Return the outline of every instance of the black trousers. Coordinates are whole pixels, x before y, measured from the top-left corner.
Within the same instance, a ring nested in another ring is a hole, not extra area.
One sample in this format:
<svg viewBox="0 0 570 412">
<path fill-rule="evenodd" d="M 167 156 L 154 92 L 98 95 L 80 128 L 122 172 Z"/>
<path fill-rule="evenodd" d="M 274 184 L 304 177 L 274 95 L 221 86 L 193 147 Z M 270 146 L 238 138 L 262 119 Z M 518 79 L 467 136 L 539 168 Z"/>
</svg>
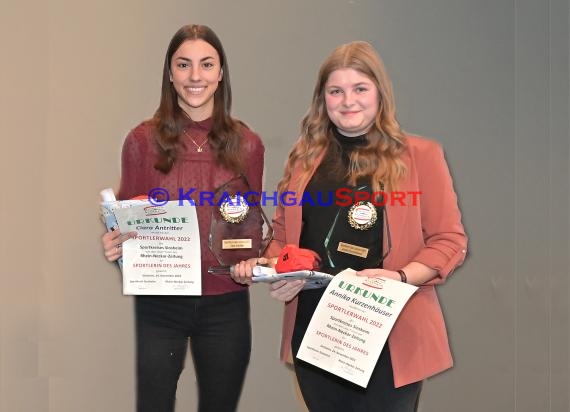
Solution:
<svg viewBox="0 0 570 412">
<path fill-rule="evenodd" d="M 388 345 L 385 346 L 373 372 L 367 388 L 363 388 L 323 370 L 296 358 L 298 350 L 315 308 L 324 290 L 308 290 L 300 293 L 299 302 L 292 341 L 295 371 L 303 397 L 310 412 L 413 412 L 417 409 L 422 383 L 418 382 L 398 388 L 394 388 L 393 373 Z"/>
<path fill-rule="evenodd" d="M 250 357 L 251 345 L 251 329 L 249 307 L 249 294 L 246 290 L 222 295 L 195 297 L 141 297 L 137 297 L 135 305 L 137 352 L 137 412 L 174 412 L 177 383 L 183 368 L 189 339 L 194 363 L 199 395 L 198 412 L 232 412 L 236 411 Z"/>
</svg>

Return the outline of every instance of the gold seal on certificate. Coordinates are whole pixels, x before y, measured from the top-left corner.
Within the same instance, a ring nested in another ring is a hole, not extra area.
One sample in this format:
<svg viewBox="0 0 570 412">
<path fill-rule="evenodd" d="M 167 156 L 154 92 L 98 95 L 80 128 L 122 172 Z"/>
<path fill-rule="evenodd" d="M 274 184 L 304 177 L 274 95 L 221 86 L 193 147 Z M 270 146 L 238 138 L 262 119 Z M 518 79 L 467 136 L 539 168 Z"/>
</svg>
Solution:
<svg viewBox="0 0 570 412">
<path fill-rule="evenodd" d="M 220 207 L 220 213 L 222 217 L 226 222 L 233 223 L 241 223 L 246 219 L 249 209 L 247 201 L 243 196 L 239 195 L 229 196 L 229 197 L 223 201 Z"/>
<path fill-rule="evenodd" d="M 378 214 L 375 207 L 371 202 L 365 201 L 360 201 L 349 208 L 348 215 L 348 221 L 351 227 L 355 229 L 362 230 L 367 230 L 372 228 L 377 219 Z"/>
<path fill-rule="evenodd" d="M 240 175 L 223 184 L 215 190 L 213 203 L 216 207 L 212 209 L 212 216 L 208 241 L 208 245 L 221 267 L 235 264 L 242 260 L 260 256 L 268 245 L 273 233 L 270 223 L 263 211 L 260 204 L 260 194 L 252 190 L 244 175 Z"/>
</svg>

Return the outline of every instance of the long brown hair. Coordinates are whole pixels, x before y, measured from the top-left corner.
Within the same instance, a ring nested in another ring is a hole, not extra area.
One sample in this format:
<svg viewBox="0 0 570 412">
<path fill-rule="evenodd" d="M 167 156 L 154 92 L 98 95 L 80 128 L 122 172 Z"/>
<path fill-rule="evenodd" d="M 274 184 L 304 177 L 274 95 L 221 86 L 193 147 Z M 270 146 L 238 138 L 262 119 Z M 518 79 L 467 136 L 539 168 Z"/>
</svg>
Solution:
<svg viewBox="0 0 570 412">
<path fill-rule="evenodd" d="M 202 40 L 208 43 L 217 51 L 223 73 L 222 78 L 214 95 L 214 107 L 212 117 L 213 124 L 208 136 L 208 141 L 215 154 L 217 160 L 222 166 L 239 173 L 243 168 L 243 156 L 241 156 L 241 130 L 244 126 L 230 116 L 232 99 L 229 67 L 221 42 L 213 30 L 204 25 L 185 25 L 178 30 L 171 39 L 165 56 L 163 72 L 161 99 L 160 104 L 152 120 L 155 125 L 157 143 L 160 149 L 155 168 L 166 174 L 170 171 L 176 158 L 183 130 L 183 123 L 187 121 L 187 116 L 178 105 L 178 96 L 170 80 L 171 59 L 182 43 L 188 40 Z"/>
<path fill-rule="evenodd" d="M 286 163 L 284 175 L 278 186 L 280 194 L 288 188 L 294 167 L 302 166 L 299 182 L 305 182 L 315 161 L 329 149 L 334 140 L 333 131 L 334 126 L 327 114 L 325 99 L 325 85 L 331 73 L 338 69 L 351 68 L 367 76 L 375 85 L 378 91 L 379 99 L 378 110 L 374 124 L 366 134 L 367 143 L 351 153 L 349 167 L 346 173 L 349 184 L 356 185 L 356 181 L 362 177 L 370 177 L 373 190 L 378 191 L 383 184 L 384 190 L 395 190 L 398 182 L 406 173 L 406 168 L 400 157 L 405 147 L 405 137 L 396 118 L 395 105 L 391 83 L 379 55 L 368 42 L 356 41 L 337 47 L 321 65 L 309 110 L 301 122 L 301 134 L 290 153 Z"/>
</svg>

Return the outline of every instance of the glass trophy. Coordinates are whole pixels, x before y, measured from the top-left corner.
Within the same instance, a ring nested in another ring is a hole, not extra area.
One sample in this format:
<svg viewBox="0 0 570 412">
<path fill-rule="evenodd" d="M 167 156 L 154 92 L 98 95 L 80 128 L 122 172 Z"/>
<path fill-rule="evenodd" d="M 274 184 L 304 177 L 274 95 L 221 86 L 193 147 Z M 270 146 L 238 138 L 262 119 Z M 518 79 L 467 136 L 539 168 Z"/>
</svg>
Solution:
<svg viewBox="0 0 570 412">
<path fill-rule="evenodd" d="M 208 241 L 208 246 L 217 259 L 220 266 L 210 268 L 209 273 L 230 273 L 230 266 L 247 259 L 261 256 L 269 244 L 273 236 L 273 229 L 260 204 L 260 193 L 253 192 L 244 175 L 239 175 L 217 188 L 214 193 L 214 204 Z"/>
<path fill-rule="evenodd" d="M 325 265 L 331 268 L 331 273 L 335 274 L 347 268 L 351 268 L 355 270 L 361 270 L 367 268 L 378 268 L 391 249 L 391 242 L 385 209 L 381 198 L 374 204 L 370 199 L 373 192 L 369 186 L 360 186 L 352 190 L 350 205 L 340 207 L 327 233 L 324 243 L 326 254 Z M 368 192 L 368 200 L 356 201 L 356 193 Z M 386 228 L 383 238 L 383 249 L 388 251 L 384 254 L 379 245 L 378 240 L 385 226 Z"/>
</svg>

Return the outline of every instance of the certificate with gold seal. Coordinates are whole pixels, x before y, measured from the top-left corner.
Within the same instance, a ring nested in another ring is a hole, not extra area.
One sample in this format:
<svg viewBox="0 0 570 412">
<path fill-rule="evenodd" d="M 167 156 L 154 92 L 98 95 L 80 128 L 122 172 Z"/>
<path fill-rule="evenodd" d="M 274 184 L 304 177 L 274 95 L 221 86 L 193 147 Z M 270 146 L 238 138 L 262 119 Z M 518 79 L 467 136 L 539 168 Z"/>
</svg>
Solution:
<svg viewBox="0 0 570 412">
<path fill-rule="evenodd" d="M 215 190 L 213 203 L 215 206 L 212 212 L 210 231 L 208 238 L 208 245 L 221 266 L 227 266 L 235 264 L 242 260 L 261 256 L 273 236 L 273 232 L 269 221 L 262 209 L 260 203 L 260 194 L 253 191 L 244 175 L 239 175 L 220 186 Z"/>
<path fill-rule="evenodd" d="M 179 205 L 179 201 L 171 201 L 161 206 L 153 205 L 149 203 L 135 207 L 113 210 L 121 233 L 136 231 L 137 237 L 123 242 L 123 295 L 201 295 L 201 263 L 199 230 L 195 206 L 191 205 Z"/>
</svg>

